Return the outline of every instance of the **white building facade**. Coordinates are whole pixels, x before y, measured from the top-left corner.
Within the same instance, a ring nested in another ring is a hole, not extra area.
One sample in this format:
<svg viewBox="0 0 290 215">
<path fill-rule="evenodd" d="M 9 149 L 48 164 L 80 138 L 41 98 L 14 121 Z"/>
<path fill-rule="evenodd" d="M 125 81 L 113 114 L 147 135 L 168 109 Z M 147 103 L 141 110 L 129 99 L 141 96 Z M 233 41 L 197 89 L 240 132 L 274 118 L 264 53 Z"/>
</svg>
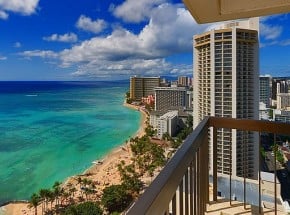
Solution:
<svg viewBox="0 0 290 215">
<path fill-rule="evenodd" d="M 171 136 L 175 136 L 177 131 L 178 126 L 178 111 L 172 111 L 163 115 L 157 119 L 157 137 L 161 139 L 164 134 L 167 133 Z"/>
<path fill-rule="evenodd" d="M 239 118 L 259 119 L 259 63 L 258 59 L 259 47 L 258 36 L 259 22 L 258 18 L 253 18 L 245 21 L 233 22 L 226 24 L 218 29 L 213 29 L 200 35 L 194 36 L 194 69 L 193 98 L 193 124 L 195 128 L 205 116 L 211 116 Z M 218 154 L 218 172 L 235 176 L 243 176 L 256 179 L 258 175 L 258 156 L 259 150 L 257 133 L 239 131 L 232 129 L 218 129 L 217 138 Z M 210 139 L 210 151 L 211 155 L 212 147 L 213 134 L 211 130 Z M 210 163 L 213 161 L 211 157 Z"/>
</svg>

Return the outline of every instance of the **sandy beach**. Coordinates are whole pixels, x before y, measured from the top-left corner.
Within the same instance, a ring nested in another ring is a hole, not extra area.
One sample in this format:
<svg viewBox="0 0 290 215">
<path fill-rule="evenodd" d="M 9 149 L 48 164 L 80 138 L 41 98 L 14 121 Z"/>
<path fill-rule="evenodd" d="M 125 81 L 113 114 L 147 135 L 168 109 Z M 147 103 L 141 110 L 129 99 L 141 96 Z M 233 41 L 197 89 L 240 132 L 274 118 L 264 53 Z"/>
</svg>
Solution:
<svg viewBox="0 0 290 215">
<path fill-rule="evenodd" d="M 102 159 L 98 163 L 94 164 L 89 168 L 82 174 L 69 177 L 64 183 L 63 186 L 65 187 L 69 184 L 74 185 L 77 189 L 75 196 L 76 198 L 81 195 L 81 190 L 77 180 L 80 176 L 83 180 L 85 178 L 92 181 L 96 187 L 96 195 L 98 199 L 102 195 L 102 191 L 104 188 L 106 186 L 120 183 L 120 176 L 117 169 L 117 165 L 123 160 L 128 165 L 131 161 L 132 154 L 130 153 L 129 140 L 127 141 L 121 146 L 115 149 Z M 27 203 L 11 203 L 7 205 L 0 208 L 0 215 L 4 214 L 7 215 L 34 215 L 34 208 L 29 208 Z M 138 107 L 124 102 L 124 106 L 140 111 L 141 113 L 140 127 L 136 133 L 133 137 L 142 137 L 145 133 L 147 113 Z M 42 214 L 42 210 L 41 206 L 38 206 L 38 214 Z"/>
</svg>

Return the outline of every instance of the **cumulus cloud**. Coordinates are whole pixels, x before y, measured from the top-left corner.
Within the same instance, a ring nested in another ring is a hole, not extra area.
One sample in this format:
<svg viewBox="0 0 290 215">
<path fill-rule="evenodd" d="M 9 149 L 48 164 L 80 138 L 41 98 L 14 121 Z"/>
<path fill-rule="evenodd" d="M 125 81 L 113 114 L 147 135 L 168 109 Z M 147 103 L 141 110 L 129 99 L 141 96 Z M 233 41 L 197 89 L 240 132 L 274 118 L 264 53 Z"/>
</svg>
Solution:
<svg viewBox="0 0 290 215">
<path fill-rule="evenodd" d="M 67 34 L 60 35 L 56 34 L 52 34 L 52 35 L 47 37 L 43 37 L 43 40 L 50 41 L 65 42 L 69 43 L 74 42 L 76 42 L 78 39 L 77 35 L 73 33 L 65 33 Z"/>
<path fill-rule="evenodd" d="M 30 15 L 34 13 L 35 13 L 36 10 L 39 2 L 39 0 L 1 0 L 0 3 L 0 11 L 6 11 L 3 13 L 6 13 L 8 19 L 8 14 L 5 12 L 12 12 L 19 13 L 23 15 Z"/>
<path fill-rule="evenodd" d="M 124 3 L 114 8 L 111 4 L 111 9 L 116 17 L 120 18 L 127 22 L 138 23 L 142 21 L 144 21 L 150 18 L 151 13 L 154 8 L 162 3 L 167 2 L 164 0 L 137 0 L 139 1 L 133 0 L 126 0 Z"/>
<path fill-rule="evenodd" d="M 33 57 L 48 58 L 56 58 L 58 57 L 58 53 L 55 52 L 50 50 L 34 50 L 30 51 L 26 51 L 19 53 L 19 55 L 29 59 Z"/>
<path fill-rule="evenodd" d="M 0 10 L 0 19 L 7 20 L 9 16 L 6 12 Z"/>
<path fill-rule="evenodd" d="M 39 51 L 31 53 L 26 53 L 26 56 L 57 57 L 61 62 L 60 66 L 65 67 L 76 67 L 79 69 L 72 75 L 79 76 L 88 76 L 103 77 L 111 75 L 131 75 L 135 74 L 152 75 L 175 74 L 179 71 L 182 74 L 192 74 L 192 65 L 175 65 L 168 63 L 165 59 L 172 54 L 187 53 L 192 54 L 192 38 L 194 34 L 203 32 L 210 25 L 198 25 L 191 16 L 189 12 L 180 5 L 163 3 L 151 9 L 150 18 L 148 22 L 140 32 L 134 33 L 121 27 L 114 28 L 112 33 L 106 36 L 96 36 L 57 53 L 42 53 Z"/>
<path fill-rule="evenodd" d="M 183 8 L 176 7 L 170 4 L 163 4 L 153 10 L 153 12 L 149 22 L 138 35 L 122 28 L 117 28 L 108 37 L 95 37 L 62 52 L 60 56 L 65 65 L 83 62 L 89 62 L 97 59 L 100 60 L 118 61 L 128 59 L 152 59 L 165 57 L 174 53 L 192 52 L 192 38 L 194 34 L 202 32 L 208 25 L 199 25 L 195 23 L 188 11 Z"/>
<path fill-rule="evenodd" d="M 90 18 L 83 15 L 81 15 L 78 20 L 76 24 L 77 28 L 82 29 L 82 30 L 94 33 L 99 33 L 103 31 L 107 26 L 107 24 L 104 20 L 100 19 L 94 21 Z"/>
<path fill-rule="evenodd" d="M 282 26 L 277 25 L 273 25 L 267 24 L 263 22 L 261 22 L 260 25 L 260 32 L 261 36 L 265 38 L 267 40 L 272 40 L 278 38 L 281 34 L 283 30 Z"/>
<path fill-rule="evenodd" d="M 169 64 L 163 59 L 146 60 L 138 59 L 125 59 L 127 60 L 115 61 L 103 61 L 103 63 L 96 61 L 92 61 L 87 64 L 79 66 L 76 72 L 73 73 L 74 76 L 88 76 L 92 77 L 97 76 L 105 77 L 118 76 L 128 76 L 133 74 L 138 75 L 138 74 L 147 75 L 153 74 L 157 75 L 161 75 L 166 70 L 169 68 Z"/>
</svg>

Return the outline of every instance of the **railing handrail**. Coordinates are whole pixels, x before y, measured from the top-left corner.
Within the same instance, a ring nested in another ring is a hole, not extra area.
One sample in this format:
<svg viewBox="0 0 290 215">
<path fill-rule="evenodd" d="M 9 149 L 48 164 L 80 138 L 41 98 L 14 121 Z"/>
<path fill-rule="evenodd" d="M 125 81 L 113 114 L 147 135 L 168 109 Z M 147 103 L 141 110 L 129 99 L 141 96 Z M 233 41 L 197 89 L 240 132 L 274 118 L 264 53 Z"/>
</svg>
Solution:
<svg viewBox="0 0 290 215">
<path fill-rule="evenodd" d="M 129 209 L 126 214 L 130 215 L 141 214 L 161 214 L 168 210 L 168 204 L 174 196 L 179 185 L 183 178 L 186 171 L 195 157 L 193 156 L 205 142 L 203 140 L 208 137 L 208 128 L 213 127 L 215 131 L 218 128 L 223 128 L 243 130 L 260 132 L 275 133 L 279 134 L 290 135 L 290 124 L 267 121 L 254 120 L 250 119 L 239 119 L 215 117 L 206 117 L 194 130 L 187 138 L 175 154 L 169 161 L 156 178 L 139 198 Z M 213 189 L 216 194 L 216 184 Z M 215 177 L 213 181 L 216 181 Z"/>
<path fill-rule="evenodd" d="M 183 144 L 158 175 L 154 181 L 150 185 L 135 203 L 134 203 L 126 214 L 128 215 L 145 214 L 160 214 L 168 209 L 166 207 L 168 203 L 172 198 L 175 193 L 178 186 L 184 175 L 184 173 L 190 164 L 193 159 L 193 157 L 189 155 L 196 151 L 201 146 L 203 137 L 208 134 L 207 129 L 203 129 L 208 126 L 208 117 L 203 120 L 187 138 Z"/>
<path fill-rule="evenodd" d="M 264 132 L 271 133 L 279 134 L 290 135 L 290 124 L 278 122 L 268 121 L 259 120 L 247 119 L 221 118 L 223 117 L 209 117 L 208 125 L 211 127 L 221 128 L 236 129 L 248 131 Z"/>
</svg>

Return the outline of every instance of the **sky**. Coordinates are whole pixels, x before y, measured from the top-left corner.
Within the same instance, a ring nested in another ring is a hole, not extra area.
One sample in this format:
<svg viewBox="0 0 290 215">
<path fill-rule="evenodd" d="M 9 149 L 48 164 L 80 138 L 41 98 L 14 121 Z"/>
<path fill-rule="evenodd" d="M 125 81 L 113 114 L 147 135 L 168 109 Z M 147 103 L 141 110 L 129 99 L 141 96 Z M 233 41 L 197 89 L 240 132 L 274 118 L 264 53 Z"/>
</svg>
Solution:
<svg viewBox="0 0 290 215">
<path fill-rule="evenodd" d="M 192 76 L 193 69 L 192 37 L 209 29 L 217 23 L 198 25 L 185 7 L 181 0 L 115 0 L 111 1 L 103 0 L 0 0 L 0 80 L 89 80 L 123 80 L 133 75 L 150 76 L 178 76 L 185 75 Z M 290 76 L 290 14 L 282 14 L 260 18 L 260 74 L 269 74 L 273 76 Z"/>
</svg>

